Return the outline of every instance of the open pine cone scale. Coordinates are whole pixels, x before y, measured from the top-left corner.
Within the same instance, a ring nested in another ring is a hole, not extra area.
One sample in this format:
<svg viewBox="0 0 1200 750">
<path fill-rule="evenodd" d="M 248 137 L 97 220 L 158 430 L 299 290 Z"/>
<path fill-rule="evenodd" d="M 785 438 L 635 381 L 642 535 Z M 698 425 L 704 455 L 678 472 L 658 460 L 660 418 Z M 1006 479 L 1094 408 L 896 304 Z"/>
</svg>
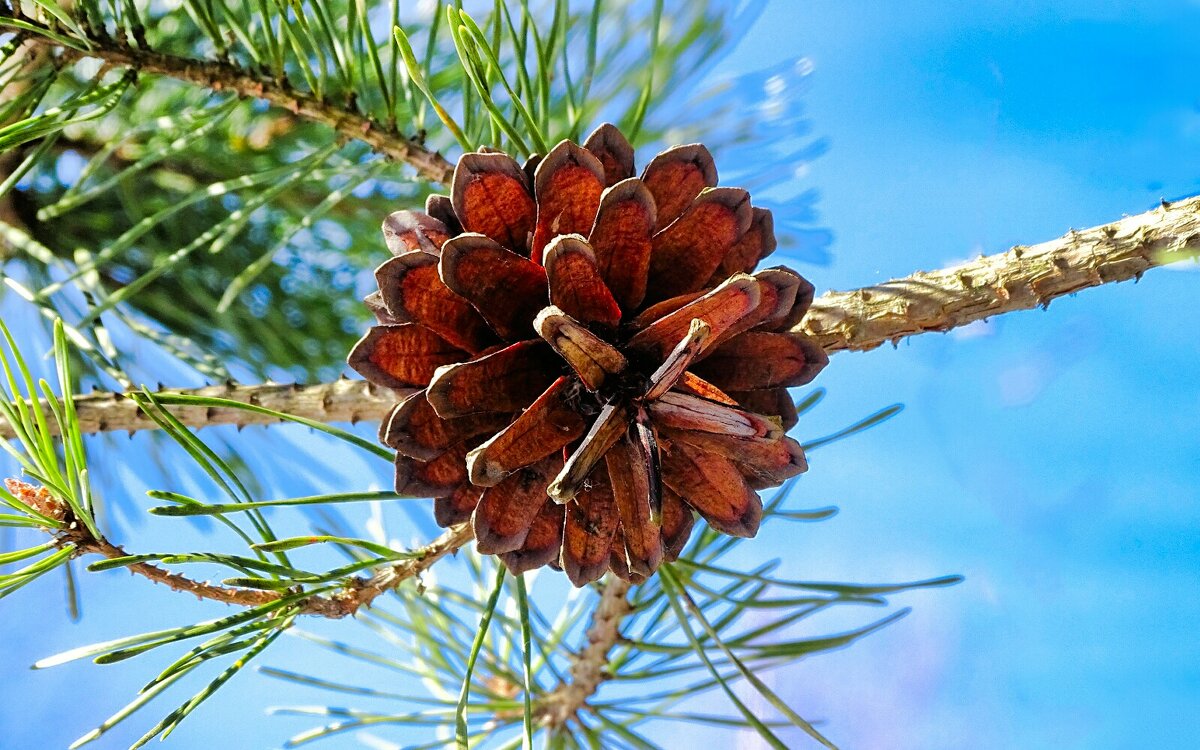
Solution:
<svg viewBox="0 0 1200 750">
<path fill-rule="evenodd" d="M 745 538 L 756 534 L 763 510 L 757 492 L 806 470 L 803 450 L 784 433 L 796 420 L 787 388 L 809 382 L 828 361 L 823 349 L 791 329 L 812 303 L 813 286 L 785 267 L 753 270 L 775 247 L 770 211 L 753 207 L 745 190 L 718 186 L 713 159 L 702 145 L 677 146 L 658 155 L 634 178 L 634 151 L 616 127 L 604 124 L 580 146 L 566 140 L 524 166 L 495 150 L 463 155 L 456 168 L 450 196 L 431 196 L 424 213 L 403 211 L 390 215 L 382 228 L 393 257 L 376 269 L 379 290 L 365 300 L 379 321 L 353 349 L 348 363 L 365 377 L 404 396 L 381 424 L 380 440 L 396 450 L 396 492 L 434 498 L 435 518 L 443 527 L 471 519 L 479 552 L 498 555 L 514 573 L 546 565 L 562 568 L 577 587 L 612 570 L 625 580 L 640 581 L 680 553 L 691 532 L 694 511 L 717 531 Z"/>
</svg>

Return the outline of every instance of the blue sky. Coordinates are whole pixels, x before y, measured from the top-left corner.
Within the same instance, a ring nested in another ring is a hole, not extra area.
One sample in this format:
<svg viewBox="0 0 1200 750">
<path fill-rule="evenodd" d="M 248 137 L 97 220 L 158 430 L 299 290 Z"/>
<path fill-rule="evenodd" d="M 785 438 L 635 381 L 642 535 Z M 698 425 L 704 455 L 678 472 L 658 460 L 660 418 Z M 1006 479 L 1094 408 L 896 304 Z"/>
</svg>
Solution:
<svg viewBox="0 0 1200 750">
<path fill-rule="evenodd" d="M 877 581 L 963 573 L 965 584 L 903 597 L 914 613 L 852 648 L 771 676 L 776 688 L 846 748 L 1192 748 L 1200 742 L 1200 651 L 1195 630 L 1200 617 L 1200 388 L 1200 354 L 1192 312 L 1200 271 L 1155 270 L 1139 282 L 1098 289 L 961 332 L 926 336 L 868 354 L 839 354 L 819 379 L 830 395 L 796 430 L 803 438 L 825 434 L 889 403 L 904 402 L 906 410 L 888 425 L 814 454 L 797 503 L 807 506 L 839 505 L 839 517 L 815 526 L 773 526 L 742 553 L 758 561 L 782 556 L 786 574 L 810 579 Z M 856 287 L 1135 213 L 1166 197 L 1200 194 L 1200 3 L 976 2 L 795 2 L 775 0 L 711 76 L 737 75 L 805 57 L 811 66 L 802 96 L 808 123 L 827 146 L 794 187 L 816 190 L 817 224 L 832 234 L 830 265 L 795 263 L 820 289 Z M 89 728 L 145 680 L 138 671 L 80 665 L 39 673 L 20 672 L 34 656 L 130 631 L 134 617 L 147 628 L 212 614 L 110 573 L 82 628 L 66 625 L 52 585 L 5 600 L 1 665 L 13 678 L 0 685 L 0 699 L 23 708 L 0 722 L 13 747 L 59 746 Z M 214 699 L 207 715 L 230 720 L 185 723 L 174 746 L 201 746 L 238 728 L 236 747 L 271 747 L 300 726 L 260 716 L 263 703 L 314 701 L 314 696 L 250 676 Z M 399 520 L 400 537 L 421 538 L 429 532 Z M 347 739 L 325 747 L 357 747 Z"/>
<path fill-rule="evenodd" d="M 814 457 L 802 493 L 843 508 L 835 521 L 804 530 L 786 567 L 827 577 L 892 578 L 961 571 L 968 579 L 961 587 L 914 596 L 914 614 L 873 639 L 812 663 L 779 681 L 804 711 L 831 719 L 831 732 L 848 747 L 931 748 L 1186 748 L 1200 741 L 1200 650 L 1194 633 L 1200 606 L 1190 594 L 1200 582 L 1200 441 L 1193 426 L 1200 417 L 1200 348 L 1189 311 L 1200 275 L 1194 270 L 1149 273 L 1141 282 L 1094 290 L 1054 303 L 1048 311 L 1015 314 L 963 333 L 927 336 L 869 354 L 838 355 L 820 379 L 831 395 L 799 430 L 813 435 L 884 403 L 903 401 L 907 411 L 889 425 Z M 1160 199 L 1200 193 L 1200 82 L 1200 4 L 1167 3 L 774 3 L 731 55 L 731 65 L 748 70 L 803 54 L 813 63 L 806 112 L 830 147 L 807 176 L 819 192 L 819 222 L 834 232 L 832 267 L 807 270 L 819 287 L 849 288 L 1019 244 L 1035 242 L 1151 207 Z"/>
</svg>

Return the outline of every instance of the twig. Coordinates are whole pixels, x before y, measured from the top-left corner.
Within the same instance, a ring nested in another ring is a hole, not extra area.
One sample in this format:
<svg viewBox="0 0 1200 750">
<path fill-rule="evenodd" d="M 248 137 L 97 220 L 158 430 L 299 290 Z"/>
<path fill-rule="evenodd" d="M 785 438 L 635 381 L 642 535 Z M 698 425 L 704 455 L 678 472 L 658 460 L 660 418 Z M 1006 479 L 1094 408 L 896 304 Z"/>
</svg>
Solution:
<svg viewBox="0 0 1200 750">
<path fill-rule="evenodd" d="M 626 597 L 632 585 L 609 574 L 605 584 L 600 599 L 592 613 L 591 624 L 586 633 L 587 643 L 571 666 L 568 677 L 537 704 L 536 721 L 551 728 L 561 727 L 582 709 L 604 681 L 610 677 L 606 672 L 609 653 L 620 638 L 620 624 L 634 609 Z"/>
<path fill-rule="evenodd" d="M 1048 305 L 1051 300 L 1089 287 L 1137 278 L 1150 268 L 1195 257 L 1200 250 L 1200 195 L 1098 227 L 1071 232 L 1059 239 L 1033 246 L 1021 246 L 948 269 L 915 273 L 908 277 L 849 292 L 828 292 L 817 300 L 800 326 L 828 351 L 866 350 L 916 334 L 947 330 L 1002 313 Z M 343 380 L 315 385 L 230 385 L 180 391 L 187 394 L 215 396 L 256 404 L 304 418 L 328 422 L 379 420 L 396 398 L 389 392 L 361 381 Z M 95 394 L 77 397 L 76 406 L 83 432 L 92 432 L 151 429 L 156 425 L 141 414 L 136 404 L 119 394 Z M 267 417 L 238 409 L 168 407 L 190 428 L 220 424 L 252 425 L 275 422 Z M 11 428 L 0 419 L 0 438 L 12 437 Z"/>
<path fill-rule="evenodd" d="M 235 588 L 193 580 L 181 574 L 173 573 L 147 563 L 134 563 L 124 567 L 132 574 L 141 576 L 155 583 L 162 584 L 175 591 L 192 594 L 199 598 L 235 605 L 251 607 L 268 603 L 280 597 L 277 593 L 269 591 Z M 101 539 L 81 541 L 74 546 L 80 554 L 97 554 L 110 559 L 120 558 L 130 555 L 124 549 L 105 540 Z"/>
<path fill-rule="evenodd" d="M 191 396 L 232 400 L 326 423 L 372 421 L 380 419 L 398 398 L 392 391 L 361 380 L 340 379 L 332 382 L 307 386 L 270 383 L 249 385 L 231 383 L 172 392 Z M 85 433 L 136 431 L 159 427 L 126 394 L 118 392 L 96 392 L 74 398 L 81 430 Z M 224 425 L 244 426 L 279 423 L 278 418 L 237 408 L 171 405 L 167 408 L 189 427 Z M 13 438 L 10 426 L 0 417 L 0 438 Z"/>
<path fill-rule="evenodd" d="M 60 526 L 49 530 L 57 547 L 74 549 L 74 556 L 96 554 L 112 560 L 127 557 L 129 553 L 106 539 L 95 537 L 85 524 L 79 522 L 69 507 L 52 496 L 48 489 L 8 477 L 3 482 L 8 491 L 42 514 L 59 522 Z M 195 581 L 179 574 L 174 574 L 148 563 L 134 563 L 125 567 L 133 574 L 141 576 L 177 591 L 193 594 L 199 598 L 244 606 L 257 606 L 278 599 L 280 595 L 274 592 L 235 588 Z"/>
<path fill-rule="evenodd" d="M 1164 201 L 1159 208 L 1097 227 L 1069 232 L 1058 239 L 1032 246 L 1016 246 L 1008 251 L 932 272 L 917 272 L 907 277 L 849 292 L 828 292 L 816 301 L 800 327 L 830 352 L 845 350 L 868 350 L 915 334 L 947 330 L 1002 313 L 1047 306 L 1054 299 L 1091 287 L 1138 278 L 1150 268 L 1197 257 L 1200 252 L 1200 195 L 1170 204 Z"/>
<path fill-rule="evenodd" d="M 321 100 L 310 94 L 295 90 L 288 84 L 263 73 L 252 73 L 232 63 L 194 59 L 137 48 L 115 38 L 89 38 L 92 49 L 84 52 L 65 47 L 44 36 L 28 36 L 28 43 L 55 49 L 64 60 L 76 60 L 87 57 L 96 58 L 112 65 L 132 68 L 143 73 L 163 75 L 218 91 L 230 90 L 243 97 L 255 97 L 290 111 L 297 116 L 325 125 L 345 137 L 362 141 L 378 153 L 413 166 L 422 177 L 435 182 L 448 183 L 454 166 L 438 153 L 431 151 L 392 127 L 360 114 Z M 36 26 L 49 35 L 50 28 L 27 20 L 24 27 Z M 0 16 L 0 29 L 14 30 L 4 17 Z"/>
<path fill-rule="evenodd" d="M 315 596 L 301 603 L 302 613 L 335 618 L 339 618 L 354 614 L 362 607 L 369 607 L 377 597 L 397 587 L 404 581 L 419 575 L 445 556 L 454 553 L 474 537 L 469 523 L 465 522 L 449 528 L 438 538 L 416 552 L 415 557 L 383 569 L 366 579 L 355 579 L 341 592 L 327 597 Z"/>
<path fill-rule="evenodd" d="M 337 618 L 353 615 L 361 607 L 369 607 L 378 596 L 399 586 L 403 581 L 417 576 L 447 554 L 452 554 L 472 539 L 470 523 L 462 523 L 448 529 L 443 535 L 415 553 L 412 558 L 380 570 L 369 578 L 351 578 L 341 592 L 328 596 L 315 595 L 299 603 L 301 613 Z M 76 555 L 96 554 L 109 559 L 117 559 L 129 556 L 127 551 L 103 538 L 94 536 L 85 524 L 79 523 L 69 507 L 57 499 L 46 488 L 8 477 L 4 482 L 6 489 L 31 508 L 58 522 L 58 527 L 48 529 L 57 547 L 74 549 Z M 173 590 L 192 594 L 200 598 L 244 606 L 257 606 L 277 600 L 283 595 L 273 591 L 237 588 L 197 581 L 147 563 L 137 562 L 124 567 L 130 572 L 166 586 Z"/>
<path fill-rule="evenodd" d="M 298 603 L 300 613 L 337 619 L 353 615 L 362 607 L 369 607 L 377 597 L 397 587 L 404 581 L 417 576 L 445 556 L 454 553 L 473 538 L 470 524 L 464 523 L 449 529 L 439 538 L 417 551 L 418 555 L 399 564 L 384 568 L 369 578 L 351 578 L 341 592 L 327 596 L 315 595 Z M 135 563 L 126 567 L 130 572 L 167 586 L 174 590 L 192 594 L 203 599 L 244 606 L 257 606 L 274 601 L 283 595 L 277 592 L 235 588 L 196 581 L 145 563 Z M 81 554 L 90 553 L 99 554 L 111 559 L 126 556 L 128 552 L 104 540 L 86 539 L 72 542 Z"/>
</svg>

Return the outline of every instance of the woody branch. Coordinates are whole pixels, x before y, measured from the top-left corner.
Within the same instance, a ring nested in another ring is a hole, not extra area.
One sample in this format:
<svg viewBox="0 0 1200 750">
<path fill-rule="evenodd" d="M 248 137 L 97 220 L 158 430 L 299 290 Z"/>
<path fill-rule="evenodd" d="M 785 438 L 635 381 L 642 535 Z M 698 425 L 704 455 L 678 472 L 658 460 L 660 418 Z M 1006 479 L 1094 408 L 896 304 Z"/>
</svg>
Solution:
<svg viewBox="0 0 1200 750">
<path fill-rule="evenodd" d="M 816 300 L 799 327 L 832 353 L 844 350 L 867 350 L 917 334 L 948 330 L 996 315 L 1048 305 L 1052 300 L 1087 288 L 1138 278 L 1150 268 L 1196 258 L 1200 251 L 1200 195 L 1099 226 L 1077 231 L 1041 244 L 1017 247 L 949 268 L 926 272 L 847 292 L 828 292 Z M 230 399 L 322 422 L 352 422 L 378 420 L 394 402 L 394 394 L 363 381 L 341 380 L 313 385 L 223 385 L 180 391 L 186 394 Z M 134 431 L 156 427 L 133 402 L 119 393 L 101 393 L 76 397 L 76 407 L 83 432 Z M 271 417 L 234 408 L 174 406 L 169 408 L 190 428 L 227 424 L 243 426 L 276 422 Z M 11 428 L 0 419 L 0 437 L 12 438 Z"/>
<path fill-rule="evenodd" d="M 363 141 L 375 151 L 396 161 L 409 164 L 424 179 L 448 184 L 454 166 L 438 153 L 426 148 L 418 139 L 399 132 L 394 125 L 380 122 L 368 116 L 294 88 L 285 80 L 278 80 L 261 72 L 252 72 L 230 62 L 195 59 L 146 49 L 112 37 L 89 37 L 90 49 L 84 52 L 64 46 L 53 38 L 53 30 L 47 25 L 25 19 L 17 27 L 0 9 L 0 32 L 20 30 L 26 33 L 26 45 L 35 50 L 55 50 L 61 61 L 72 62 L 84 58 L 98 59 L 109 65 L 132 69 L 145 74 L 162 75 L 217 91 L 232 91 L 241 97 L 253 97 L 290 111 L 298 117 L 325 125 L 345 138 Z"/>
</svg>

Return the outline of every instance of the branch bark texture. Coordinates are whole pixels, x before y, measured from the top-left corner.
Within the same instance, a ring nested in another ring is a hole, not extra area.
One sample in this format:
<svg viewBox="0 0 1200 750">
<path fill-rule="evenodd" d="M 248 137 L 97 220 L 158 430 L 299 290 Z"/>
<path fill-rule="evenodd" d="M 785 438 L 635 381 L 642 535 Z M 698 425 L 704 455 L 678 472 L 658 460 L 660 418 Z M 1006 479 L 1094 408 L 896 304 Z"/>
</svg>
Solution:
<svg viewBox="0 0 1200 750">
<path fill-rule="evenodd" d="M 454 166 L 439 154 L 426 148 L 419 142 L 371 118 L 293 88 L 288 83 L 259 72 L 252 73 L 234 64 L 219 61 L 197 60 L 135 47 L 115 38 L 89 39 L 93 49 L 83 52 L 64 46 L 45 36 L 29 35 L 26 44 L 56 49 L 63 60 L 72 61 L 87 57 L 99 59 L 110 65 L 133 68 L 141 73 L 163 75 L 217 91 L 230 90 L 243 97 L 255 97 L 290 111 L 300 117 L 325 125 L 344 137 L 362 141 L 378 153 L 412 166 L 423 178 L 448 185 Z M 16 30 L 4 23 L 5 19 L 0 16 L 0 29 Z M 27 21 L 24 26 L 41 26 L 35 22 Z M 43 27 L 47 34 L 51 33 L 50 27 Z"/>
<path fill-rule="evenodd" d="M 846 350 L 867 350 L 920 333 L 944 331 L 999 314 L 1048 305 L 1052 300 L 1093 286 L 1134 279 L 1156 266 L 1196 258 L 1200 251 L 1200 200 L 1200 195 L 1104 225 L 1069 233 L 1057 239 L 1032 246 L 1020 246 L 950 268 L 914 274 L 878 285 L 845 292 L 829 292 L 817 299 L 799 327 L 831 353 Z M 354 422 L 380 419 L 395 400 L 395 394 L 362 381 L 343 380 L 315 385 L 220 385 L 180 392 L 236 400 L 323 422 Z M 156 426 L 123 394 L 93 394 L 77 397 L 76 406 L 83 432 L 134 431 Z M 194 428 L 222 424 L 250 425 L 275 422 L 269 417 L 235 409 L 192 407 L 169 407 L 187 425 Z M 0 437 L 12 438 L 11 428 L 0 419 Z"/>
<path fill-rule="evenodd" d="M 1195 258 L 1200 251 L 1200 195 L 1141 214 L 1080 231 L 1073 230 L 1058 239 L 1031 246 L 1016 246 L 1007 251 L 936 271 L 916 273 L 875 286 L 844 292 L 829 292 L 816 300 L 800 327 L 831 353 L 842 350 L 868 350 L 912 335 L 934 331 L 945 331 L 999 314 L 1048 305 L 1054 299 L 1103 284 L 1136 279 L 1153 267 Z"/>
<path fill-rule="evenodd" d="M 439 537 L 424 547 L 417 550 L 418 555 L 395 565 L 383 568 L 369 578 L 354 579 L 349 586 L 339 593 L 329 596 L 314 596 L 301 603 L 302 613 L 335 618 L 339 618 L 355 614 L 361 607 L 369 607 L 377 597 L 397 587 L 404 581 L 419 575 L 445 556 L 453 554 L 474 537 L 468 521 L 449 528 Z"/>
<path fill-rule="evenodd" d="M 590 626 L 586 632 L 587 643 L 579 653 L 571 667 L 567 678 L 538 704 L 537 715 L 542 724 L 552 727 L 560 727 L 576 715 L 596 692 L 603 681 L 609 677 L 606 671 L 609 653 L 620 639 L 620 625 L 624 618 L 633 612 L 633 608 L 627 597 L 632 585 L 609 574 L 599 600 L 592 614 Z"/>
</svg>

